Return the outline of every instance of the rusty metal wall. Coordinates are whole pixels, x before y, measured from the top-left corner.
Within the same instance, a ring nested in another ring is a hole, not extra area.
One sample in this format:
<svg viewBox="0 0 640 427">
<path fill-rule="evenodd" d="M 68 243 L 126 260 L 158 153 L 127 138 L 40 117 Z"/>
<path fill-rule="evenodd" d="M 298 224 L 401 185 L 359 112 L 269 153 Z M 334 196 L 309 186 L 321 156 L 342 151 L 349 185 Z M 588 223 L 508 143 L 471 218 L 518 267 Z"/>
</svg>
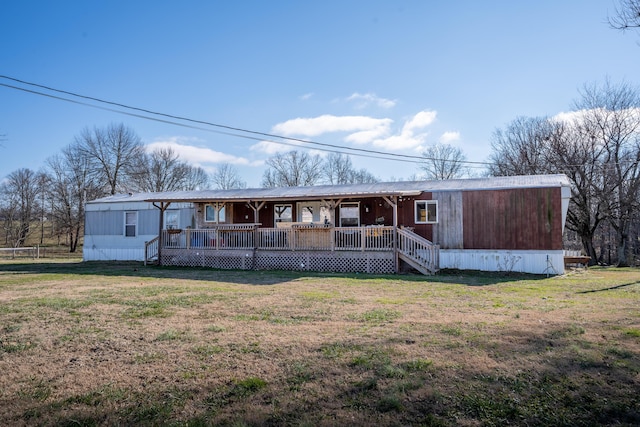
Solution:
<svg viewBox="0 0 640 427">
<path fill-rule="evenodd" d="M 464 217 L 463 221 L 464 249 L 515 249 L 520 250 L 535 249 L 562 250 L 562 213 L 560 188 L 527 188 L 529 189 L 474 191 L 463 192 Z"/>
</svg>

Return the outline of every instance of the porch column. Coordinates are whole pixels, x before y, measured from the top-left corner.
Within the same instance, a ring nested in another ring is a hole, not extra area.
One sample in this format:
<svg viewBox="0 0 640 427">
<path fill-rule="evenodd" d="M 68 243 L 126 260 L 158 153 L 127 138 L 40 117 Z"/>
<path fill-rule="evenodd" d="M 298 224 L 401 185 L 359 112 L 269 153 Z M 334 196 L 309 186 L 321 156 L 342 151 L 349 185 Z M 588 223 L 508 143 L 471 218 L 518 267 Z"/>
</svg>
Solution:
<svg viewBox="0 0 640 427">
<path fill-rule="evenodd" d="M 162 248 L 164 243 L 163 240 L 163 233 L 162 233 L 164 226 L 164 213 L 169 206 L 170 206 L 171 202 L 158 202 L 161 204 L 157 205 L 154 201 L 153 206 L 159 209 L 159 220 L 158 243 L 158 265 L 162 265 Z M 146 252 L 144 255 L 146 259 Z"/>
<path fill-rule="evenodd" d="M 252 209 L 254 213 L 254 227 L 253 231 L 254 251 L 254 258 L 255 256 L 255 249 L 257 249 L 259 245 L 259 233 L 258 229 L 259 219 L 259 212 L 266 203 L 265 201 L 260 202 L 256 201 L 252 202 L 250 201 L 245 204 Z"/>
<path fill-rule="evenodd" d="M 398 250 L 397 239 L 398 217 L 398 196 L 383 196 L 383 198 L 393 209 L 393 246 L 394 252 L 395 270 L 397 274 L 399 271 L 399 263 Z"/>
<path fill-rule="evenodd" d="M 326 204 L 330 211 L 330 221 L 331 225 L 330 236 L 330 241 L 331 251 L 334 251 L 336 246 L 335 231 L 336 226 L 337 228 L 336 219 L 336 211 L 335 213 L 336 208 L 343 199 L 336 200 L 321 200 L 322 203 Z"/>
<path fill-rule="evenodd" d="M 257 224 L 259 223 L 259 210 L 263 208 L 266 203 L 265 201 L 260 202 L 254 201 L 253 204 L 250 200 L 247 204 L 248 208 L 249 207 L 253 210 L 254 214 L 254 223 Z"/>
</svg>

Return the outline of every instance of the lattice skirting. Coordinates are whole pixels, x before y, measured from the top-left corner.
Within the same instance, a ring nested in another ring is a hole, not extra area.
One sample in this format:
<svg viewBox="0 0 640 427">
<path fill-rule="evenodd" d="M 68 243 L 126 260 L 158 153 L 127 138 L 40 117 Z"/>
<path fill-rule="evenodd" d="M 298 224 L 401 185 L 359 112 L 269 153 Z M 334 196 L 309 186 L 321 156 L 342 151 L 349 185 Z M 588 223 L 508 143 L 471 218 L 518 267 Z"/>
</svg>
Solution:
<svg viewBox="0 0 640 427">
<path fill-rule="evenodd" d="M 338 252 L 318 251 L 293 252 L 289 251 L 220 251 L 172 249 L 163 249 L 162 256 L 162 265 L 193 267 L 205 267 L 221 269 L 289 270 L 331 272 L 357 272 L 375 274 L 387 274 L 395 272 L 395 260 L 392 252 L 355 252 L 342 251 Z"/>
</svg>

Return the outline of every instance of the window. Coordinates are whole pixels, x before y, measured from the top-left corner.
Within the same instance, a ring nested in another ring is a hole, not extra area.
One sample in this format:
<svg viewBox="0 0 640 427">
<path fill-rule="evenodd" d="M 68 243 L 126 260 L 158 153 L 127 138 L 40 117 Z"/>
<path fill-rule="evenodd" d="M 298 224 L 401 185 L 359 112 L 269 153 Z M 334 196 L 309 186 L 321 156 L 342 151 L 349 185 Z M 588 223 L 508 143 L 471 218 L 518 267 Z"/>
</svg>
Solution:
<svg viewBox="0 0 640 427">
<path fill-rule="evenodd" d="M 175 210 L 170 210 L 172 211 L 165 211 L 165 215 L 164 222 L 165 229 L 178 229 L 179 227 L 179 211 Z"/>
<path fill-rule="evenodd" d="M 225 204 L 209 204 L 205 205 L 205 222 L 224 223 L 226 222 L 226 213 Z"/>
<path fill-rule="evenodd" d="M 274 221 L 276 224 L 280 222 L 292 222 L 292 205 L 274 205 Z"/>
<path fill-rule="evenodd" d="M 421 200 L 415 200 L 415 224 L 430 224 L 438 222 L 438 205 L 436 200 L 431 200 L 427 201 Z"/>
<path fill-rule="evenodd" d="M 328 207 L 322 205 L 322 202 L 316 202 L 312 201 L 310 202 L 299 202 L 297 205 L 297 213 L 299 222 L 310 223 L 328 223 L 330 220 L 330 211 Z"/>
<path fill-rule="evenodd" d="M 135 237 L 137 233 L 137 226 L 138 212 L 125 212 L 125 237 Z"/>
<path fill-rule="evenodd" d="M 349 202 L 345 203 L 340 203 L 340 227 L 348 227 L 353 226 L 357 227 L 360 225 L 359 210 L 359 202 Z"/>
</svg>

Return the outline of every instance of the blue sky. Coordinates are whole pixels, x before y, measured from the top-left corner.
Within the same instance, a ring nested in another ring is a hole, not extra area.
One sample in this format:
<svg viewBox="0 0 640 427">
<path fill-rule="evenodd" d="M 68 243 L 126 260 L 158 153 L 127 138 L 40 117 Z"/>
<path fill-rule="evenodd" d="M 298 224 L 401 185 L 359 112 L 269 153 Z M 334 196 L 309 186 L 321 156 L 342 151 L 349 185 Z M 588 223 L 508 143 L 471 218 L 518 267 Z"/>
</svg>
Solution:
<svg viewBox="0 0 640 427">
<path fill-rule="evenodd" d="M 623 33 L 610 29 L 605 20 L 614 13 L 615 0 L 465 1 L 256 1 L 234 2 L 204 1 L 11 1 L 0 4 L 0 75 L 144 109 L 234 127 L 335 145 L 418 156 L 426 146 L 441 142 L 459 146 L 471 161 L 484 161 L 489 154 L 491 133 L 519 116 L 555 115 L 569 110 L 584 84 L 606 80 L 640 85 L 640 34 L 632 32 Z M 22 167 L 38 170 L 85 128 L 121 122 L 133 129 L 149 147 L 172 146 L 186 160 L 212 171 L 222 162 L 234 164 L 250 187 L 259 186 L 265 159 L 279 150 L 288 151 L 293 147 L 221 133 L 211 126 L 184 127 L 71 103 L 0 86 L 0 133 L 6 137 L 0 150 L 0 176 Z M 419 173 L 417 164 L 353 156 L 356 168 L 365 168 L 383 180 L 406 177 Z M 26 86 L 0 77 L 0 84 Z"/>
</svg>

